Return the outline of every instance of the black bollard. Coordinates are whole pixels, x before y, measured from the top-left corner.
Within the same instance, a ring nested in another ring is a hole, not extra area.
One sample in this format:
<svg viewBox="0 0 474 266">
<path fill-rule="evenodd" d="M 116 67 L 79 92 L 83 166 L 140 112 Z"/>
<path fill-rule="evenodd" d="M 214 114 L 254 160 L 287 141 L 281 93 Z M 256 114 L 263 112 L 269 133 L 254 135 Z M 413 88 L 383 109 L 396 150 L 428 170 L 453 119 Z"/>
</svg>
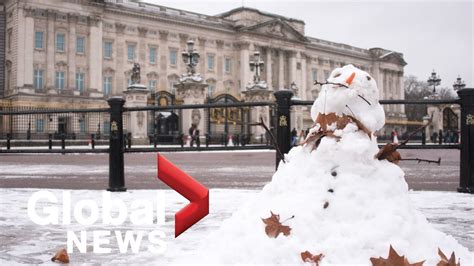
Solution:
<svg viewBox="0 0 474 266">
<path fill-rule="evenodd" d="M 292 92 L 288 90 L 281 90 L 274 93 L 276 99 L 277 107 L 277 132 L 276 139 L 277 145 L 279 149 L 283 155 L 289 152 L 291 148 L 290 135 L 290 113 Z M 276 167 L 278 167 L 279 162 L 283 159 L 277 151 L 276 156 Z"/>
<path fill-rule="evenodd" d="M 95 149 L 95 134 L 91 134 L 91 148 L 94 149 Z"/>
<path fill-rule="evenodd" d="M 48 147 L 50 151 L 52 148 L 52 142 L 53 134 L 48 134 Z"/>
<path fill-rule="evenodd" d="M 7 140 L 6 147 L 7 145 L 7 150 L 10 150 L 11 148 L 11 134 L 9 133 L 7 133 Z"/>
<path fill-rule="evenodd" d="M 130 149 L 132 145 L 132 135 L 129 131 L 129 133 L 127 133 L 127 143 L 128 149 Z"/>
<path fill-rule="evenodd" d="M 66 137 L 64 133 L 62 133 L 61 136 L 61 149 L 63 149 L 64 151 L 66 144 L 65 146 L 65 141 Z"/>
<path fill-rule="evenodd" d="M 120 97 L 113 97 L 107 100 L 110 107 L 110 127 L 109 150 L 109 184 L 108 191 L 115 192 L 126 191 L 125 185 L 124 174 L 124 149 L 123 126 L 123 107 L 125 103 L 124 99 Z"/>
<path fill-rule="evenodd" d="M 461 148 L 460 157 L 460 184 L 457 190 L 459 192 L 470 193 L 474 193 L 474 122 L 474 89 L 470 88 L 466 88 L 457 91 L 460 99 L 461 111 L 461 128 L 460 144 Z"/>
</svg>

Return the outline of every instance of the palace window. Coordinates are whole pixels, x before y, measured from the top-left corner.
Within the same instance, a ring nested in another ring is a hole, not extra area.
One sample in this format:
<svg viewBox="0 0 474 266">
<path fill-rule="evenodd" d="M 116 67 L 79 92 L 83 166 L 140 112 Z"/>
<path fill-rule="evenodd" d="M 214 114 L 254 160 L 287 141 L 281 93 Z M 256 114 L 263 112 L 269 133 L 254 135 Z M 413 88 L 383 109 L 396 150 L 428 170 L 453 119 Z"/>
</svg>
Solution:
<svg viewBox="0 0 474 266">
<path fill-rule="evenodd" d="M 62 90 L 65 88 L 65 72 L 61 71 L 57 71 L 56 73 L 55 86 L 57 89 Z"/>
<path fill-rule="evenodd" d="M 148 88 L 149 90 L 153 90 L 153 92 L 156 88 L 157 82 L 157 80 L 153 79 L 151 80 L 149 80 Z"/>
<path fill-rule="evenodd" d="M 225 72 L 227 73 L 231 73 L 232 69 L 232 62 L 231 58 L 225 58 Z"/>
<path fill-rule="evenodd" d="M 110 121 L 106 120 L 103 122 L 103 126 L 104 134 L 108 135 L 109 133 L 110 135 Z"/>
<path fill-rule="evenodd" d="M 324 74 L 326 81 L 328 79 L 330 75 L 330 71 L 326 70 L 324 70 Z"/>
<path fill-rule="evenodd" d="M 11 51 L 12 41 L 12 29 L 9 29 L 7 35 L 7 51 Z"/>
<path fill-rule="evenodd" d="M 36 132 L 39 133 L 44 132 L 44 119 L 36 119 Z"/>
<path fill-rule="evenodd" d="M 44 47 L 44 32 L 40 31 L 36 31 L 35 34 L 35 49 L 43 49 Z"/>
<path fill-rule="evenodd" d="M 149 60 L 150 64 L 155 64 L 156 62 L 156 50 L 158 50 L 154 47 L 150 47 L 149 50 Z"/>
<path fill-rule="evenodd" d="M 57 33 L 56 36 L 56 51 L 59 52 L 64 52 L 65 50 L 65 34 L 63 33 Z"/>
<path fill-rule="evenodd" d="M 133 61 L 135 58 L 135 45 L 133 44 L 128 44 L 127 47 L 127 58 L 129 61 Z"/>
<path fill-rule="evenodd" d="M 84 117 L 81 117 L 79 120 L 79 127 L 80 133 L 85 134 L 86 132 L 86 122 Z"/>
<path fill-rule="evenodd" d="M 215 88 L 215 84 L 208 84 L 208 96 L 210 97 L 214 94 Z"/>
<path fill-rule="evenodd" d="M 208 70 L 214 70 L 215 62 L 215 56 L 213 55 L 208 55 L 207 58 L 207 62 Z"/>
<path fill-rule="evenodd" d="M 112 57 L 112 52 L 113 48 L 112 46 L 112 42 L 108 41 L 104 42 L 104 55 L 103 55 L 105 59 L 111 59 Z"/>
<path fill-rule="evenodd" d="M 44 71 L 42 70 L 34 70 L 34 86 L 35 90 L 40 91 L 42 90 L 44 85 L 43 86 L 44 75 Z"/>
<path fill-rule="evenodd" d="M 85 37 L 81 36 L 80 36 L 76 38 L 76 53 L 80 54 L 84 54 L 85 52 Z"/>
<path fill-rule="evenodd" d="M 104 76 L 103 88 L 104 96 L 109 96 L 111 92 L 112 88 L 112 77 L 110 76 L 106 76 L 105 78 Z"/>
<path fill-rule="evenodd" d="M 314 81 L 318 79 L 318 72 L 316 68 L 312 68 L 312 81 Z"/>
<path fill-rule="evenodd" d="M 76 73 L 76 90 L 77 90 L 82 94 L 84 92 L 85 82 L 85 74 L 83 73 Z"/>
<path fill-rule="evenodd" d="M 171 50 L 170 53 L 170 65 L 175 66 L 177 65 L 177 50 Z"/>
</svg>

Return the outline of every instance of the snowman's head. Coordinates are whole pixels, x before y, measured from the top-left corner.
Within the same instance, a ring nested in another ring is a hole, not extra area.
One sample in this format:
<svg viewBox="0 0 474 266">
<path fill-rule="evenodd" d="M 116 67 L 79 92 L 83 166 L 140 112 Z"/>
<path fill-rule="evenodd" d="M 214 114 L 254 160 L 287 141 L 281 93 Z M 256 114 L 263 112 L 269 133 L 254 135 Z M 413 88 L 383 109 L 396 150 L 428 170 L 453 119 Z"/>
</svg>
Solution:
<svg viewBox="0 0 474 266">
<path fill-rule="evenodd" d="M 314 103 L 310 113 L 314 122 L 319 112 L 323 114 L 331 113 L 335 113 L 339 115 L 345 114 L 349 114 L 354 116 L 361 120 L 370 120 L 373 118 L 378 121 L 367 121 L 371 129 L 376 130 L 383 126 L 384 122 L 384 114 L 383 110 L 379 104 L 379 92 L 375 80 L 368 73 L 357 68 L 352 65 L 348 65 L 334 69 L 327 80 L 328 84 L 323 85 L 318 97 Z M 369 118 L 367 116 L 373 116 Z"/>
</svg>

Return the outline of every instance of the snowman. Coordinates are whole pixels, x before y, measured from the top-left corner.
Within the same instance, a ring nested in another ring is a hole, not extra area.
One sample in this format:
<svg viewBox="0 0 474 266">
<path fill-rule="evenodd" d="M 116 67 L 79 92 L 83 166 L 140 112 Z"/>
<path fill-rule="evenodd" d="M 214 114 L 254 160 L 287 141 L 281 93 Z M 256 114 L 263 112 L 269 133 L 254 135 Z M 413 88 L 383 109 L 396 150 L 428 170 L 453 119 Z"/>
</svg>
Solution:
<svg viewBox="0 0 474 266">
<path fill-rule="evenodd" d="M 379 103 L 379 93 L 375 80 L 367 73 L 351 65 L 347 65 L 332 72 L 310 110 L 314 123 L 303 145 L 295 147 L 285 156 L 285 163 L 281 162 L 271 181 L 253 198 L 249 199 L 206 240 L 204 245 L 192 256 L 193 262 L 225 264 L 284 265 L 302 265 L 309 261 L 321 265 L 372 265 L 371 258 L 387 257 L 390 246 L 410 263 L 426 261 L 424 265 L 436 265 L 440 260 L 438 248 L 449 255 L 452 251 L 466 265 L 472 264 L 472 254 L 452 237 L 435 229 L 410 201 L 403 171 L 396 164 L 374 157 L 379 152 L 375 132 L 383 127 L 385 114 Z"/>
</svg>

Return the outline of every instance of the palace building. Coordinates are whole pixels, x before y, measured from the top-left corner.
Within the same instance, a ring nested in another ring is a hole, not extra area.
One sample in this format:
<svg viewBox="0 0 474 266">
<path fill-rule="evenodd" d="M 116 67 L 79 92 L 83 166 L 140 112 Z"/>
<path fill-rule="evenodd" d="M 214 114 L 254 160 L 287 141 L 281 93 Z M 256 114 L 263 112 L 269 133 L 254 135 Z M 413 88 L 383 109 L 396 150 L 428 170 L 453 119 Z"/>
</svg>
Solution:
<svg viewBox="0 0 474 266">
<path fill-rule="evenodd" d="M 188 40 L 194 40 L 195 48 L 200 56 L 196 69 L 207 85 L 205 92 L 197 95 L 204 102 L 217 102 L 224 98 L 229 101 L 245 101 L 246 86 L 254 79 L 249 64 L 255 51 L 259 51 L 264 62 L 260 78 L 268 83 L 267 91 L 294 89 L 297 97 L 304 100 L 314 100 L 318 94 L 319 87 L 312 84 L 314 80 L 324 81 L 333 69 L 348 64 L 352 64 L 370 73 L 376 80 L 381 93 L 381 99 L 404 99 L 403 78 L 405 62 L 401 53 L 380 48 L 364 49 L 307 36 L 304 21 L 245 7 L 241 7 L 213 16 L 135 1 L 119 0 L 92 1 L 84 0 L 9 0 L 0 5 L 0 35 L 5 42 L 0 44 L 0 106 L 39 108 L 86 108 L 107 107 L 106 99 L 112 96 L 122 96 L 131 82 L 133 63 L 139 63 L 141 70 L 141 83 L 149 89 L 147 104 L 152 105 L 183 104 L 175 86 L 186 69 L 182 59 Z M 405 128 L 406 122 L 403 105 L 385 106 L 387 118 L 386 130 Z M 219 109 L 202 118 L 204 132 L 217 133 L 222 131 Z M 49 130 L 57 131 L 59 122 L 63 130 L 68 130 L 74 122 L 50 120 L 41 123 L 31 122 L 29 126 L 32 131 Z M 305 129 L 313 123 L 306 108 L 292 119 L 292 128 Z M 237 132 L 243 116 L 237 111 L 228 113 L 232 131 Z M 159 117 L 174 116 L 164 112 Z M 11 126 L 4 120 L 2 127 Z M 108 126 L 104 120 L 103 130 Z"/>
</svg>

